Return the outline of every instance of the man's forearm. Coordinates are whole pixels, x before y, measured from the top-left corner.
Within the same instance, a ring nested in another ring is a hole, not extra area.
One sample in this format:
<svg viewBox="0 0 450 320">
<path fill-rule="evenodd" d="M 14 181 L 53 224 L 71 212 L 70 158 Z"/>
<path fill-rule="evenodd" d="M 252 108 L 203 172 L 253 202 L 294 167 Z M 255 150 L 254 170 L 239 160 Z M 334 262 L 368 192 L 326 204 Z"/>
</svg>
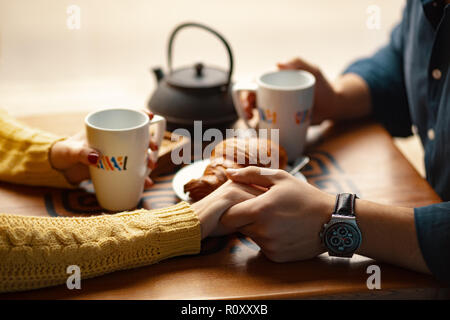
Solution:
<svg viewBox="0 0 450 320">
<path fill-rule="evenodd" d="M 410 208 L 398 207 L 383 205 L 359 199 L 355 203 L 357 222 L 362 234 L 362 243 L 357 253 L 374 259 L 421 272 L 430 273 L 430 272 L 423 258 L 418 242 L 414 218 L 414 209 Z"/>
<path fill-rule="evenodd" d="M 332 108 L 329 108 L 329 112 L 326 116 L 328 119 L 337 121 L 342 120 L 346 120 L 365 117 L 371 113 L 371 104 L 370 91 L 368 86 L 364 79 L 355 74 L 349 73 L 350 74 L 345 74 L 338 78 L 332 85 L 335 92 L 335 100 Z"/>
</svg>

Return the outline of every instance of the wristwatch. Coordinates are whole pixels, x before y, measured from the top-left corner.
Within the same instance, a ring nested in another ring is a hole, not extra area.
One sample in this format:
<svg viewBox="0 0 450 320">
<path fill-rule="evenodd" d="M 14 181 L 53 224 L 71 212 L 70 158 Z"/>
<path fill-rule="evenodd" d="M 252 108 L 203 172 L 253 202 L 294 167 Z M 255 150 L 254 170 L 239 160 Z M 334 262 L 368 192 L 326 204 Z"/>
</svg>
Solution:
<svg viewBox="0 0 450 320">
<path fill-rule="evenodd" d="M 354 209 L 355 203 L 355 199 L 358 198 L 355 194 L 345 193 L 341 193 L 336 196 L 336 201 L 335 208 L 330 221 L 324 225 L 323 229 L 320 235 L 322 242 L 327 249 L 330 256 L 351 258 L 356 250 L 358 249 L 361 243 L 362 237 L 360 230 L 356 222 L 356 218 Z"/>
</svg>

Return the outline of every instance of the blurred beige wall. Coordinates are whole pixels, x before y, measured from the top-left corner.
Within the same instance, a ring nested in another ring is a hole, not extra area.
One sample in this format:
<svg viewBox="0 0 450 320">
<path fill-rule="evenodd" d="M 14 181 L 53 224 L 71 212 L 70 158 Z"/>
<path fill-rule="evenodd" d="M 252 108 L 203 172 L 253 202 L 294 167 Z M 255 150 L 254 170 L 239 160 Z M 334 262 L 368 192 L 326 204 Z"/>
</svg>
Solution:
<svg viewBox="0 0 450 320">
<path fill-rule="evenodd" d="M 166 45 L 169 34 L 175 25 L 184 21 L 198 21 L 209 25 L 221 32 L 230 42 L 234 52 L 236 64 L 234 80 L 250 78 L 273 67 L 276 61 L 283 60 L 299 55 L 321 66 L 329 77 L 334 78 L 353 59 L 370 53 L 387 41 L 390 29 L 400 18 L 404 0 L 323 0 L 319 1 L 293 0 L 268 1 L 226 0 L 154 1 L 148 0 L 0 0 L 0 106 L 17 115 L 55 111 L 87 110 L 109 106 L 124 106 L 143 107 L 154 86 L 154 80 L 149 71 L 150 67 L 158 65 L 166 67 Z M 226 56 L 222 46 L 212 37 L 204 32 L 191 29 L 181 33 L 177 39 L 175 50 L 175 66 L 201 61 L 226 67 Z M 66 10 L 73 4 L 80 8 L 80 29 L 69 30 L 66 22 L 70 17 Z M 377 6 L 381 12 L 380 29 L 370 29 L 367 24 L 371 4 Z"/>
</svg>

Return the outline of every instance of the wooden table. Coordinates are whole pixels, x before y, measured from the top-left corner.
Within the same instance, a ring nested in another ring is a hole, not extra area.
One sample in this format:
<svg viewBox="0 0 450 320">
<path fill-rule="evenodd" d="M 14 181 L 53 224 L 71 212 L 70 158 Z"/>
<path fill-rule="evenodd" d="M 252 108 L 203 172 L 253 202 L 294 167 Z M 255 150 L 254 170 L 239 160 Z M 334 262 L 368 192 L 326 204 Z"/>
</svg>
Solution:
<svg viewBox="0 0 450 320">
<path fill-rule="evenodd" d="M 234 235 L 223 238 L 207 240 L 200 255 L 179 257 L 164 261 L 155 265 L 110 274 L 92 279 L 82 280 L 82 290 L 68 290 L 65 285 L 20 293 L 0 295 L 0 298 L 65 299 L 261 299 L 308 298 L 436 298 L 449 297 L 447 288 L 430 277 L 374 261 L 358 255 L 350 260 L 328 257 L 327 253 L 309 261 L 278 264 L 270 261 L 260 254 L 258 246 L 243 236 Z M 309 182 L 330 193 L 349 191 L 356 193 L 362 198 L 388 204 L 414 207 L 439 202 L 439 197 L 395 147 L 388 133 L 379 125 L 369 122 L 358 124 L 329 127 L 312 142 L 307 151 L 313 161 L 302 171 Z M 87 182 L 81 190 L 62 190 L 47 188 L 33 188 L 0 183 L 0 206 L 2 212 L 30 215 L 73 216 L 84 216 L 101 212 L 92 193 L 92 186 Z M 65 114 L 23 118 L 24 122 L 56 133 L 71 134 L 81 129 L 83 114 Z M 178 202 L 171 189 L 172 174 L 164 174 L 156 179 L 156 186 L 144 192 L 143 201 L 148 201 L 151 207 L 162 207 Z M 373 263 L 381 267 L 381 290 L 369 290 L 366 285 L 368 275 L 365 270 Z"/>
</svg>

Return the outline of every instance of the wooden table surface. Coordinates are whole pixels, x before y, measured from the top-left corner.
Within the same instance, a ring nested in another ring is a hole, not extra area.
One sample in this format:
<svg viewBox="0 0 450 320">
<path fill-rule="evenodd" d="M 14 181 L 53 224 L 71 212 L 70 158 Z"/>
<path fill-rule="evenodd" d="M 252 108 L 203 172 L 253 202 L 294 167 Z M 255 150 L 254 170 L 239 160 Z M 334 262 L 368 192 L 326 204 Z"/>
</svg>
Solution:
<svg viewBox="0 0 450 320">
<path fill-rule="evenodd" d="M 177 257 L 150 266 L 113 273 L 92 279 L 82 280 L 82 290 L 68 290 L 65 285 L 26 292 L 0 295 L 0 298 L 39 299 L 231 299 L 330 298 L 437 298 L 448 297 L 448 289 L 429 276 L 388 265 L 357 255 L 350 259 L 331 258 L 324 254 L 312 260 L 279 264 L 270 261 L 260 254 L 258 246 L 246 237 L 233 235 L 227 237 L 206 240 L 200 255 Z M 310 183 L 330 193 L 335 193 L 347 191 L 356 193 L 362 198 L 388 204 L 412 207 L 426 205 L 440 201 L 439 197 L 396 148 L 387 132 L 379 125 L 369 122 L 351 125 L 331 126 L 313 140 L 307 151 L 313 161 L 302 171 Z M 91 184 L 86 182 L 81 190 L 61 190 L 49 188 L 36 188 L 0 183 L 0 211 L 15 214 L 43 216 L 85 216 L 102 212 L 96 203 Z M 83 128 L 83 114 L 76 113 L 22 118 L 25 123 L 60 134 L 72 134 Z M 150 206 L 155 208 L 170 205 L 178 201 L 171 188 L 172 174 L 164 174 L 156 179 L 156 186 L 144 192 L 143 199 Z M 381 267 L 381 290 L 368 290 L 366 283 L 368 276 L 366 268 L 373 263 Z"/>
</svg>

